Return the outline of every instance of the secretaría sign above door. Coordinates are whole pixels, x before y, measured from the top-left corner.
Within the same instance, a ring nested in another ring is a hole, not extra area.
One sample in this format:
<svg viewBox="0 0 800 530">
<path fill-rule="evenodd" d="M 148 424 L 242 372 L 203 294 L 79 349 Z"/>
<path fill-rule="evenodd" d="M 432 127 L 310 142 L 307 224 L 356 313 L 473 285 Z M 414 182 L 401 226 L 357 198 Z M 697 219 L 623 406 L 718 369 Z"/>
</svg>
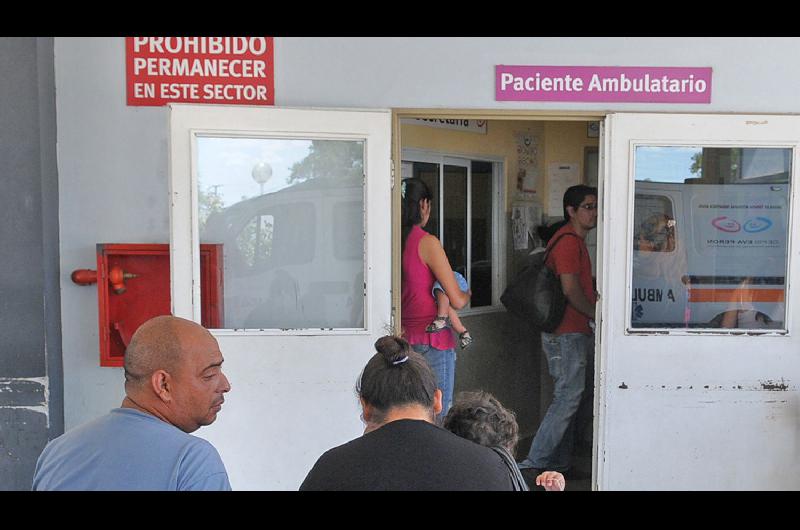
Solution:
<svg viewBox="0 0 800 530">
<path fill-rule="evenodd" d="M 461 119 L 438 119 L 416 118 L 402 118 L 401 123 L 406 124 L 417 125 L 437 128 L 441 128 L 485 134 L 487 133 L 487 120 Z"/>
<path fill-rule="evenodd" d="M 127 101 L 128 106 L 161 106 L 171 102 L 223 104 L 274 105 L 274 50 L 272 37 L 126 37 Z"/>
<path fill-rule="evenodd" d="M 686 103 L 707 104 L 711 102 L 711 89 L 712 67 L 628 67 L 532 66 L 496 65 L 496 101 L 550 101 L 583 102 L 654 103 Z"/>
</svg>

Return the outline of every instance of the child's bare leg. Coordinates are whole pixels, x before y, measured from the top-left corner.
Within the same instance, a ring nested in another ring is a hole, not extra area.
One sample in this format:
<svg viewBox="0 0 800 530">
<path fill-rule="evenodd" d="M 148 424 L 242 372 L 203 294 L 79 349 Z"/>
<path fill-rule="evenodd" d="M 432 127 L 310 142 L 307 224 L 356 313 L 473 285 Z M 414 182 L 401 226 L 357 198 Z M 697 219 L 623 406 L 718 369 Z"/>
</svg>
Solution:
<svg viewBox="0 0 800 530">
<path fill-rule="evenodd" d="M 460 334 L 467 331 L 465 327 L 461 321 L 459 316 L 456 310 L 449 306 L 448 307 L 448 314 L 451 324 L 452 329 L 457 333 Z"/>
<path fill-rule="evenodd" d="M 433 333 L 438 332 L 444 329 L 449 325 L 448 316 L 449 310 L 450 308 L 449 299 L 443 290 L 437 289 L 435 292 L 437 307 L 437 317 L 427 326 L 425 331 L 428 333 Z"/>
<path fill-rule="evenodd" d="M 442 317 L 446 317 L 449 313 L 451 308 L 449 298 L 443 290 L 438 289 L 436 291 L 437 312 L 437 316 Z"/>
<path fill-rule="evenodd" d="M 467 348 L 473 341 L 473 339 L 468 331 L 461 321 L 459 316 L 455 309 L 451 307 L 449 310 L 449 314 L 448 318 L 450 319 L 452 329 L 459 335 L 459 343 L 462 349 Z"/>
</svg>

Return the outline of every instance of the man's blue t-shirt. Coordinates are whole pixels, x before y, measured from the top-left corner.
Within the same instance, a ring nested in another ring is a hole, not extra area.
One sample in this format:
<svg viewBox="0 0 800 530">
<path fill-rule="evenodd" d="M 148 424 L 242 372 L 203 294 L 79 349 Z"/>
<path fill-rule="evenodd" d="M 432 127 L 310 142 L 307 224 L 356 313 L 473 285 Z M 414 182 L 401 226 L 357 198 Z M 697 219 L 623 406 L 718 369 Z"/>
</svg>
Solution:
<svg viewBox="0 0 800 530">
<path fill-rule="evenodd" d="M 174 426 L 146 413 L 130 408 L 116 408 L 106 415 L 69 431 L 49 443 L 37 461 L 32 490 L 141 490 L 156 491 L 173 490 L 229 491 L 231 488 L 225 467 L 216 449 L 207 441 L 184 432 Z"/>
</svg>

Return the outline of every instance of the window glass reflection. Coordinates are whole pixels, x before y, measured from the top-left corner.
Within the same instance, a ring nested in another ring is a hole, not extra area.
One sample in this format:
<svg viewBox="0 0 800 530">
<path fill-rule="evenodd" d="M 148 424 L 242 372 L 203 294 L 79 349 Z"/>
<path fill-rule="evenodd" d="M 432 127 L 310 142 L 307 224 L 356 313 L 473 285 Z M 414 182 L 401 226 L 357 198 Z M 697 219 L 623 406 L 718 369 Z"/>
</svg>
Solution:
<svg viewBox="0 0 800 530">
<path fill-rule="evenodd" d="M 789 189 L 791 170 L 791 150 L 776 148 L 742 148 L 638 146 L 635 152 L 635 191 L 632 242 L 633 258 L 631 328 L 697 328 L 784 329 Z"/>
<path fill-rule="evenodd" d="M 364 328 L 364 201 L 363 196 L 364 168 L 364 141 L 202 137 L 197 139 L 198 179 L 198 208 L 200 243 L 223 244 L 224 328 L 238 329 L 337 328 Z"/>
</svg>

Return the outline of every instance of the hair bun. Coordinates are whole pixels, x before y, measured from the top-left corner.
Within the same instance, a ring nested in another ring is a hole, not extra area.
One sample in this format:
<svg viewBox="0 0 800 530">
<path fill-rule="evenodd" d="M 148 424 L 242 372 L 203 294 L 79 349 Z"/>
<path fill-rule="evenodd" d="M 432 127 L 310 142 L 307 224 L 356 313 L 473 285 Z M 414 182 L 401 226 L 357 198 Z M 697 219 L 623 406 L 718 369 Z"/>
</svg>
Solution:
<svg viewBox="0 0 800 530">
<path fill-rule="evenodd" d="M 410 350 L 409 344 L 406 340 L 399 337 L 389 335 L 380 338 L 376 341 L 375 346 L 376 351 L 382 355 L 387 362 L 394 365 L 399 364 L 407 357 Z"/>
</svg>

